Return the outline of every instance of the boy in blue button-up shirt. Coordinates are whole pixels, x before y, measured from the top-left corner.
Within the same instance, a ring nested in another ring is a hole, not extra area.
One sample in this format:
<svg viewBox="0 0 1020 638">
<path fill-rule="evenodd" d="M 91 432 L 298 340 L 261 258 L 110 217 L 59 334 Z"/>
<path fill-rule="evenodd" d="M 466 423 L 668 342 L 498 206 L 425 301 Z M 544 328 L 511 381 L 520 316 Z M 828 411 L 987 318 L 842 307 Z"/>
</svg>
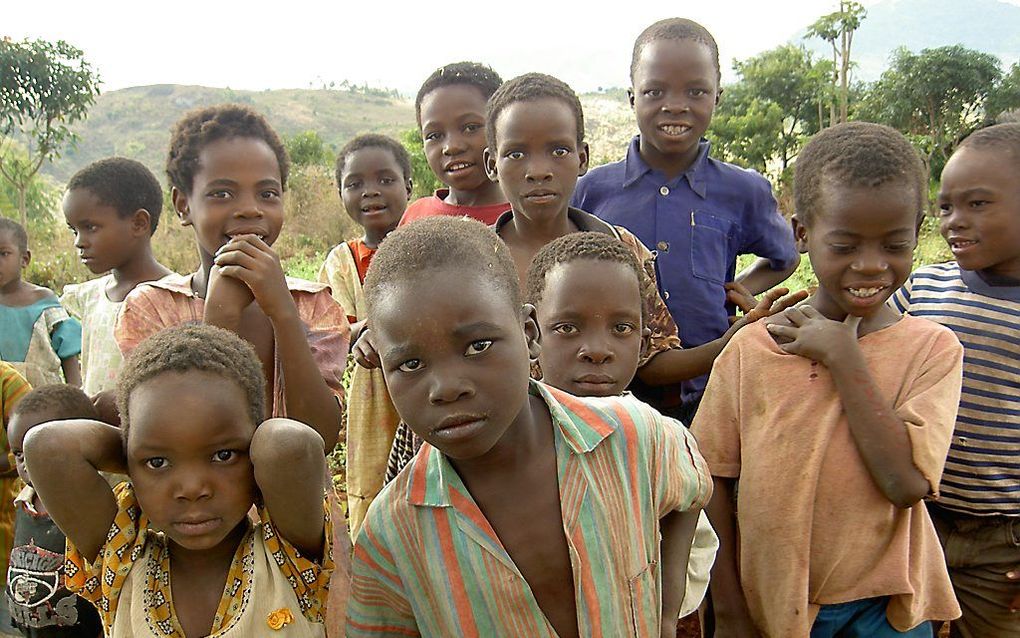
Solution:
<svg viewBox="0 0 1020 638">
<path fill-rule="evenodd" d="M 636 40 L 631 67 L 632 87 L 629 92 L 640 134 L 634 138 L 623 161 L 596 168 L 579 180 L 571 204 L 629 230 L 657 254 L 657 274 L 662 296 L 677 324 L 684 347 L 694 347 L 719 338 L 730 327 L 727 319 L 739 305 L 745 312 L 754 306 L 752 297 L 784 281 L 800 264 L 791 229 L 779 212 L 768 181 L 759 174 L 709 157 L 710 144 L 703 139 L 721 91 L 718 50 L 714 37 L 698 23 L 683 19 L 667 19 L 649 26 Z M 704 389 L 708 375 L 682 383 L 683 418 L 688 423 Z M 749 252 L 762 258 L 736 276 L 736 257 Z M 661 408 L 677 408 L 675 398 L 659 396 L 655 402 Z"/>
</svg>

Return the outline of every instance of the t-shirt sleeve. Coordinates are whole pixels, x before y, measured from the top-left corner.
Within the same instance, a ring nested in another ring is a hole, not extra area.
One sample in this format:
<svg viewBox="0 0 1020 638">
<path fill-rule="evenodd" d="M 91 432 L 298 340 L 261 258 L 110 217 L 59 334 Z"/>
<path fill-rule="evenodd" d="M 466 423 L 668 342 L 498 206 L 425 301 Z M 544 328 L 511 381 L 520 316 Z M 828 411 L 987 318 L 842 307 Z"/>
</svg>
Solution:
<svg viewBox="0 0 1020 638">
<path fill-rule="evenodd" d="M 681 347 L 677 326 L 658 290 L 655 269 L 655 257 L 634 235 L 623 229 L 617 228 L 620 234 L 620 240 L 634 252 L 642 269 L 641 291 L 645 323 L 650 331 L 647 350 L 639 361 L 639 367 L 645 364 L 654 356 L 663 351 Z"/>
<path fill-rule="evenodd" d="M 359 533 L 354 547 L 352 565 L 351 593 L 347 607 L 346 634 L 348 638 L 407 637 L 420 635 L 415 619 L 414 613 L 397 567 L 397 560 L 384 535 L 379 532 L 386 526 L 378 514 L 380 510 L 378 502 L 370 510 L 367 518 Z"/>
<path fill-rule="evenodd" d="M 354 288 L 351 276 L 357 279 L 358 275 L 352 259 L 344 259 L 341 251 L 350 251 L 345 245 L 338 245 L 331 250 L 318 273 L 318 282 L 329 285 L 333 299 L 343 308 L 349 322 L 357 321 L 358 310 L 354 294 Z"/>
<path fill-rule="evenodd" d="M 66 588 L 90 602 L 97 608 L 107 633 L 112 625 L 123 586 L 134 562 L 141 556 L 146 540 L 147 531 L 144 525 L 140 525 L 141 513 L 131 485 L 125 481 L 114 488 L 117 510 L 105 544 L 101 548 L 95 562 L 89 562 L 77 549 L 71 541 L 67 539 L 64 568 Z"/>
<path fill-rule="evenodd" d="M 930 495 L 936 496 L 955 427 L 961 392 L 963 348 L 956 336 L 949 329 L 943 328 L 932 342 L 929 352 L 916 371 L 916 376 L 909 385 L 904 399 L 895 406 L 895 413 L 905 422 L 912 450 L 913 463 L 929 483 Z"/>
<path fill-rule="evenodd" d="M 299 314 L 305 326 L 307 339 L 311 354 L 324 380 L 336 397 L 342 410 L 345 405 L 345 394 L 342 380 L 346 366 L 350 333 L 350 326 L 343 308 L 330 295 L 326 289 L 313 293 L 301 293 L 296 296 Z"/>
<path fill-rule="evenodd" d="M 653 438 L 655 443 L 656 467 L 655 485 L 657 512 L 659 519 L 674 510 L 684 511 L 705 506 L 712 495 L 712 482 L 708 467 L 695 439 L 687 429 L 678 422 L 650 409 L 648 413 L 653 423 Z"/>
<path fill-rule="evenodd" d="M 324 495 L 323 504 L 324 530 L 324 544 L 322 550 L 321 559 L 317 562 L 301 556 L 300 552 L 288 541 L 277 533 L 265 508 L 260 508 L 259 515 L 263 522 L 262 531 L 267 551 L 272 557 L 277 567 L 286 578 L 296 596 L 303 615 L 311 622 L 325 623 L 326 607 L 329 583 L 334 569 L 332 554 L 333 531 L 328 500 Z"/>
<path fill-rule="evenodd" d="M 59 314 L 55 312 L 54 321 L 50 333 L 51 346 L 60 360 L 79 355 L 82 349 L 82 328 L 80 322 L 67 314 L 66 310 L 60 307 Z"/>
<path fill-rule="evenodd" d="M 892 295 L 887 303 L 892 307 L 902 314 L 906 314 L 909 310 L 911 302 L 911 292 L 914 275 L 912 274 L 903 285 Z"/>
<path fill-rule="evenodd" d="M 794 242 L 791 224 L 780 212 L 769 182 L 759 174 L 754 173 L 752 207 L 743 221 L 742 244 L 740 250 L 740 254 L 752 254 L 768 259 L 773 270 L 782 270 L 791 266 L 800 257 Z"/>
<path fill-rule="evenodd" d="M 83 301 L 81 288 L 81 284 L 70 284 L 65 286 L 59 300 L 61 304 L 71 316 L 81 320 L 83 313 Z"/>
<path fill-rule="evenodd" d="M 172 294 L 154 287 L 142 285 L 131 292 L 124 301 L 118 315 L 114 330 L 114 336 L 123 355 L 127 357 L 143 340 L 161 330 L 175 324 L 167 321 L 166 313 L 159 311 L 156 302 L 156 295 L 167 295 Z"/>
<path fill-rule="evenodd" d="M 740 344 L 745 332 L 755 328 L 750 326 L 735 335 L 715 360 L 703 398 L 691 427 L 712 475 L 727 478 L 737 478 L 740 474 L 741 463 L 740 414 Z"/>
</svg>

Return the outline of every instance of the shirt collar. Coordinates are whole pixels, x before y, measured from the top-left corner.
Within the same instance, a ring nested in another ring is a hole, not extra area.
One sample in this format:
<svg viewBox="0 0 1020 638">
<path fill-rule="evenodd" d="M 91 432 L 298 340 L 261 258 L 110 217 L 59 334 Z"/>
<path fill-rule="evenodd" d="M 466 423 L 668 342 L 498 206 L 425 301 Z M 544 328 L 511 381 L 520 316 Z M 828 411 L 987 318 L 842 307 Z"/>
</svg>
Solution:
<svg viewBox="0 0 1020 638">
<path fill-rule="evenodd" d="M 619 234 L 612 225 L 587 212 L 577 208 L 572 207 L 568 207 L 567 214 L 568 219 L 578 227 L 579 231 L 586 232 L 598 232 L 619 238 Z M 514 215 L 513 209 L 503 212 L 491 227 L 498 234 L 501 228 L 511 221 Z"/>
<path fill-rule="evenodd" d="M 640 135 L 636 135 L 630 142 L 625 160 L 625 170 L 623 187 L 628 188 L 645 175 L 654 171 L 641 156 L 639 151 Z M 710 149 L 710 142 L 704 138 L 699 141 L 699 152 L 694 162 L 680 177 L 686 177 L 691 189 L 701 197 L 706 198 L 706 186 L 704 166 L 706 164 Z"/>
<path fill-rule="evenodd" d="M 592 402 L 573 396 L 534 380 L 529 381 L 529 394 L 541 398 L 549 409 L 555 428 L 555 436 L 563 440 L 575 455 L 586 454 L 591 452 L 616 429 L 614 423 L 605 417 L 600 409 Z M 463 486 L 458 475 L 445 455 L 428 443 L 424 443 L 420 451 L 412 460 L 406 495 L 408 503 L 412 505 L 434 507 L 452 507 L 450 488 L 452 484 Z"/>
</svg>

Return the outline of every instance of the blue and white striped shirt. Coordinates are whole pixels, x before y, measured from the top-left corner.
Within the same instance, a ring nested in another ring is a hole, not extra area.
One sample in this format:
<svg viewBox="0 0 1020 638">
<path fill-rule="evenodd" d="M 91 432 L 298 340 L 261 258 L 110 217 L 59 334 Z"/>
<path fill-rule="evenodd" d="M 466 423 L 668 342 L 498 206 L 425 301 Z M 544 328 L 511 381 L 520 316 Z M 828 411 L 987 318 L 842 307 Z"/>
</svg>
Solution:
<svg viewBox="0 0 1020 638">
<path fill-rule="evenodd" d="M 892 302 L 900 311 L 935 321 L 953 330 L 965 348 L 961 402 L 951 447 L 941 482 L 939 504 L 966 514 L 1020 516 L 1020 286 L 991 286 L 972 271 L 961 270 L 955 262 L 919 268 L 892 298 Z"/>
</svg>

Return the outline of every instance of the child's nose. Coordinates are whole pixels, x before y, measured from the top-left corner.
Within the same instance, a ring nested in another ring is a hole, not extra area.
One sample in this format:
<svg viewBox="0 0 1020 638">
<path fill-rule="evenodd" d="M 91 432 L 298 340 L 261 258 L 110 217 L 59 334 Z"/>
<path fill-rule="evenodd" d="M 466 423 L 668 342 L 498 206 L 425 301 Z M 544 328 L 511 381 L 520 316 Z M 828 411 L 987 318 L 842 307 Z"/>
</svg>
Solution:
<svg viewBox="0 0 1020 638">
<path fill-rule="evenodd" d="M 471 392 L 470 385 L 466 378 L 461 375 L 453 373 L 435 375 L 429 394 L 429 400 L 431 404 L 438 405 L 455 402 L 463 398 L 470 396 Z"/>
<path fill-rule="evenodd" d="M 461 153 L 466 150 L 466 146 L 460 135 L 453 133 L 446 136 L 446 142 L 443 148 L 444 155 L 453 156 Z"/>
<path fill-rule="evenodd" d="M 174 495 L 177 500 L 196 501 L 211 496 L 210 482 L 206 478 L 201 472 L 193 471 L 186 471 L 182 472 L 178 472 L 178 479 L 176 483 Z"/>
<path fill-rule="evenodd" d="M 598 364 L 603 364 L 609 361 L 612 357 L 612 352 L 607 343 L 599 341 L 590 341 L 582 345 L 578 352 L 579 358 L 583 361 Z"/>
</svg>

